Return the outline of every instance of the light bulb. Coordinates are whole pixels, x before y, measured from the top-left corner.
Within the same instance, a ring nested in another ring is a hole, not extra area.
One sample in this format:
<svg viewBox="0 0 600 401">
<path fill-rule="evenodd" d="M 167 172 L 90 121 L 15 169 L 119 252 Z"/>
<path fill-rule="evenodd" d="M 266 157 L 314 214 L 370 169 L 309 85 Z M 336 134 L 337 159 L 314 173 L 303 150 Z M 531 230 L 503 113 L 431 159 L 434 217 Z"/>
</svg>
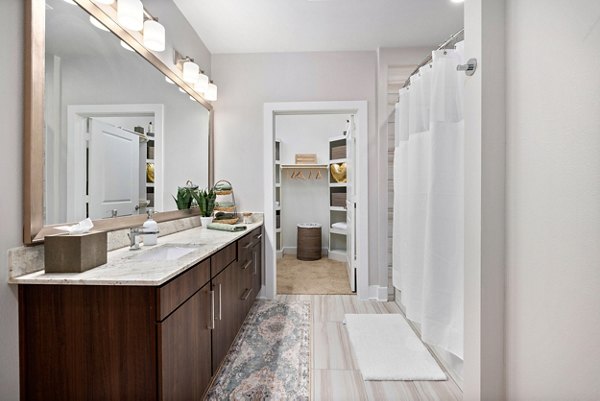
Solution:
<svg viewBox="0 0 600 401">
<path fill-rule="evenodd" d="M 213 83 L 209 83 L 207 90 L 205 93 L 205 98 L 209 101 L 216 101 L 217 99 L 217 86 Z"/>
<path fill-rule="evenodd" d="M 119 24 L 126 29 L 134 31 L 142 31 L 144 24 L 144 11 L 142 2 L 139 0 L 119 0 L 117 4 L 117 19 Z"/>
<path fill-rule="evenodd" d="M 156 21 L 148 19 L 144 22 L 143 27 L 143 40 L 144 46 L 150 50 L 161 52 L 165 50 L 165 29 L 163 25 Z"/>
<path fill-rule="evenodd" d="M 178 88 L 181 93 L 187 93 L 185 90 L 180 87 Z"/>
<path fill-rule="evenodd" d="M 109 29 L 105 27 L 102 23 L 92 16 L 89 17 L 89 22 L 95 27 L 99 29 L 104 31 L 109 32 Z"/>
<path fill-rule="evenodd" d="M 65 0 L 63 1 L 71 5 L 78 5 L 72 0 Z"/>
<path fill-rule="evenodd" d="M 197 64 L 190 60 L 183 62 L 183 79 L 186 83 L 190 83 L 191 84 L 195 83 L 198 78 L 199 72 L 199 67 Z"/>
<path fill-rule="evenodd" d="M 134 49 L 127 44 L 127 43 L 122 40 L 120 42 L 121 47 L 122 47 L 127 50 L 133 52 L 134 52 Z"/>
<path fill-rule="evenodd" d="M 173 82 L 168 76 L 165 76 L 165 81 L 170 84 L 174 84 L 174 80 Z"/>
<path fill-rule="evenodd" d="M 200 73 L 197 80 L 194 84 L 194 88 L 197 92 L 201 93 L 205 93 L 207 90 L 209 82 L 209 78 L 204 73 Z"/>
<path fill-rule="evenodd" d="M 193 102 L 197 102 L 195 98 L 191 96 L 189 96 L 190 100 L 195 101 Z"/>
</svg>

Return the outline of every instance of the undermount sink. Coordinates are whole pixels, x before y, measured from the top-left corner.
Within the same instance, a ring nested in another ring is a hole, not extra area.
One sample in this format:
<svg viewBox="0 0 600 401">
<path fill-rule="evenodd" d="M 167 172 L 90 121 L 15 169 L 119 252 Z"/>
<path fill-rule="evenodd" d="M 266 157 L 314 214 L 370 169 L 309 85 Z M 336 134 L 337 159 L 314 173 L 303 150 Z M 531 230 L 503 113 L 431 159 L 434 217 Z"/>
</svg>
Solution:
<svg viewBox="0 0 600 401">
<path fill-rule="evenodd" d="M 161 246 L 147 250 L 143 250 L 138 254 L 137 254 L 128 258 L 131 259 L 141 261 L 171 261 L 176 260 L 198 249 L 198 247 L 189 245 L 179 244 L 166 244 Z"/>
</svg>

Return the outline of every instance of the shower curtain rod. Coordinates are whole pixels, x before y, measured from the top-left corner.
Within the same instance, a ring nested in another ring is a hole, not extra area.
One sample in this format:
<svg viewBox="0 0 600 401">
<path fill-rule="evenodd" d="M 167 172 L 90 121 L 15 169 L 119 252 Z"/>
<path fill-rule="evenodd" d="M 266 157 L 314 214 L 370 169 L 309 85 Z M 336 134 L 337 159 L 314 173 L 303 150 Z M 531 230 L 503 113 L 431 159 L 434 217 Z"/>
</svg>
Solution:
<svg viewBox="0 0 600 401">
<path fill-rule="evenodd" d="M 453 47 L 457 43 L 464 39 L 464 28 L 454 34 L 448 39 L 440 45 L 438 47 L 436 50 L 441 50 L 446 48 Z M 402 87 L 403 88 L 407 87 L 410 83 L 410 78 L 418 72 L 420 68 L 428 64 L 432 61 L 432 56 L 430 53 L 427 58 L 425 58 L 409 76 L 405 82 Z"/>
</svg>

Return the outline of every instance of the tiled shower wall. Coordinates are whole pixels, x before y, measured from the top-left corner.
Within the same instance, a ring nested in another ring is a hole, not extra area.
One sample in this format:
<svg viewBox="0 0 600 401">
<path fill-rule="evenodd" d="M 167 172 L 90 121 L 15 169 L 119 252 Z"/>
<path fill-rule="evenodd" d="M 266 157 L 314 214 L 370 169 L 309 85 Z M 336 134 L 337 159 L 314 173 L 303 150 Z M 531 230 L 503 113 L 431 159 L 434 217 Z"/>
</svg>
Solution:
<svg viewBox="0 0 600 401">
<path fill-rule="evenodd" d="M 395 144 L 395 111 L 394 107 L 398 100 L 398 92 L 406 80 L 415 69 L 415 65 L 389 65 L 387 73 L 388 80 L 387 85 L 387 101 L 386 105 L 388 118 L 387 122 L 388 134 L 388 239 L 388 252 L 387 256 L 388 264 L 388 300 L 395 300 L 395 293 L 392 278 L 393 271 L 392 266 L 393 220 L 393 211 L 394 183 L 393 168 Z"/>
</svg>

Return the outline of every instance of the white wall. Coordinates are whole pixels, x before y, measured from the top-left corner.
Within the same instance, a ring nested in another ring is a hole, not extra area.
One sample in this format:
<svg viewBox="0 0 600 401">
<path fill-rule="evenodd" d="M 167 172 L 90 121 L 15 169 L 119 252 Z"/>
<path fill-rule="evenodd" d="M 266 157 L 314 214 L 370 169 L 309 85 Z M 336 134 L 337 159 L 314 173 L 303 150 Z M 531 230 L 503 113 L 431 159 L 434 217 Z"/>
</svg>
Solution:
<svg viewBox="0 0 600 401">
<path fill-rule="evenodd" d="M 201 39 L 177 6 L 173 0 L 144 0 L 143 3 L 145 8 L 151 12 L 154 16 L 159 18 L 160 23 L 165 26 L 166 34 L 166 50 L 163 52 L 155 53 L 166 65 L 171 66 L 174 62 L 174 50 L 179 51 L 182 55 L 191 57 L 200 67 L 206 74 L 210 76 L 211 70 L 211 54 Z"/>
<path fill-rule="evenodd" d="M 322 177 L 319 181 L 315 179 L 315 171 L 311 170 L 312 178 L 308 180 L 309 170 L 302 171 L 306 180 L 296 179 L 291 179 L 290 174 L 295 170 L 283 170 L 282 181 L 282 220 L 283 248 L 297 248 L 297 223 L 315 222 L 322 225 L 322 248 L 328 248 L 329 227 L 329 201 L 328 170 L 320 170 Z M 329 160 L 329 138 L 342 135 L 350 116 L 337 114 L 315 114 L 311 115 L 276 115 L 276 137 L 281 140 L 281 164 L 294 164 L 296 153 L 317 153 L 317 164 L 327 164 Z"/>
<path fill-rule="evenodd" d="M 465 59 L 477 58 L 478 68 L 474 75 L 466 78 L 465 89 L 465 354 L 463 397 L 465 401 L 494 400 L 505 400 L 504 334 L 505 252 L 505 116 L 505 35 L 504 0 L 470 0 L 465 2 Z"/>
<path fill-rule="evenodd" d="M 17 287 L 7 285 L 7 249 L 22 245 L 22 133 L 23 39 L 23 2 L 19 0 L 2 0 L 0 4 L 0 45 L 3 50 L 3 55 L 0 59 L 0 120 L 2 122 L 2 146 L 0 146 L 0 167 L 3 172 L 0 176 L 0 185 L 2 189 L 0 200 L 0 359 L 0 399 L 8 401 L 18 400 L 19 379 Z"/>
<path fill-rule="evenodd" d="M 370 238 L 369 253 L 370 266 L 377 266 L 377 174 L 377 170 L 376 95 L 376 52 L 324 52 L 320 53 L 285 53 L 212 55 L 212 73 L 219 88 L 219 100 L 215 103 L 215 161 L 216 179 L 227 178 L 233 183 L 240 210 L 264 211 L 263 192 L 263 106 L 265 102 L 309 101 L 336 101 L 367 100 L 369 109 L 369 161 L 369 215 L 370 219 L 369 234 Z M 370 269 L 369 282 L 376 285 L 379 281 L 378 269 Z M 244 160 L 244 167 L 239 169 L 235 161 Z"/>
<path fill-rule="evenodd" d="M 600 212 L 600 3 L 596 0 L 507 0 L 507 136 L 507 243 L 506 354 L 507 399 L 514 400 L 600 400 L 600 390 Z"/>
</svg>

